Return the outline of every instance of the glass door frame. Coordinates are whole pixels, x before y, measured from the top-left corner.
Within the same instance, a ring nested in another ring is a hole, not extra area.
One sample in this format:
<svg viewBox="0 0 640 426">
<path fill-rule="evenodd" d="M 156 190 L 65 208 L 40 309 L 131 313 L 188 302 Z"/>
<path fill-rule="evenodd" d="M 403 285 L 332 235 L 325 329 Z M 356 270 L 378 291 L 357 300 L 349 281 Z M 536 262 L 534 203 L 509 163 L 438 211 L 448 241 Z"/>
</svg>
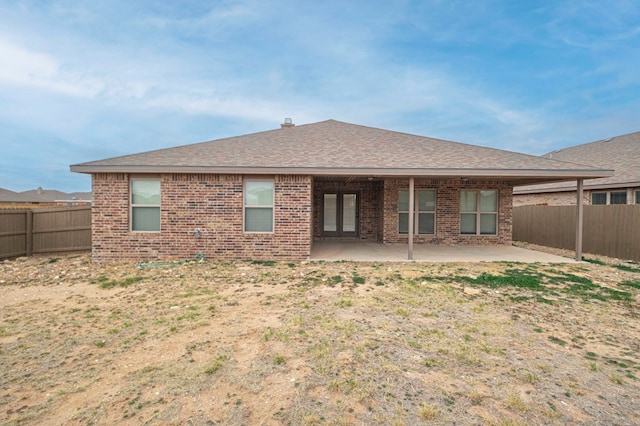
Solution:
<svg viewBox="0 0 640 426">
<path fill-rule="evenodd" d="M 322 191 L 321 197 L 320 220 L 320 232 L 321 236 L 326 237 L 353 238 L 359 237 L 360 195 L 359 191 L 349 191 L 345 190 L 341 191 L 328 191 Z M 344 200 L 344 195 L 355 195 L 356 199 L 355 214 L 355 231 L 351 232 L 352 231 L 347 232 L 343 231 Z M 325 231 L 325 195 L 336 194 L 336 210 L 335 215 L 336 231 Z"/>
</svg>

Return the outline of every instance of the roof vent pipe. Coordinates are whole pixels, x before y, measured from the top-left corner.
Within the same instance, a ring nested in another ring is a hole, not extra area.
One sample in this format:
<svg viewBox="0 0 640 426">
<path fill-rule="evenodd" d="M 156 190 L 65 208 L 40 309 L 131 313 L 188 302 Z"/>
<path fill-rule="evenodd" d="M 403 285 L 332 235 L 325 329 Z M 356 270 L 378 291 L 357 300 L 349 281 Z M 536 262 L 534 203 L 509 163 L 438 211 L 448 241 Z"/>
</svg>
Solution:
<svg viewBox="0 0 640 426">
<path fill-rule="evenodd" d="M 296 125 L 292 122 L 292 118 L 284 118 L 284 122 L 285 123 L 281 124 L 281 128 L 284 128 L 293 127 Z"/>
</svg>

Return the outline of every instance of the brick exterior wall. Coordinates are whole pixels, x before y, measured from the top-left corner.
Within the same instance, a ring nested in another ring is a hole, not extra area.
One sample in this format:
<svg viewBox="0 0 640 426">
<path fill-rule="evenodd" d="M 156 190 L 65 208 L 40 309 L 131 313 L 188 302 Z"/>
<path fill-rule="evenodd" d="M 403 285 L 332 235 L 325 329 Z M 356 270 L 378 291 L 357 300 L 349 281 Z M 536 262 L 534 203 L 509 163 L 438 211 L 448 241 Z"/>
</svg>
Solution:
<svg viewBox="0 0 640 426">
<path fill-rule="evenodd" d="M 435 235 L 414 235 L 414 243 L 455 244 L 475 245 L 512 244 L 512 187 L 500 181 L 484 180 L 469 180 L 465 183 L 461 183 L 459 179 L 416 179 L 414 183 L 415 189 L 436 189 L 436 200 Z M 498 216 L 497 235 L 460 235 L 460 191 L 464 189 L 489 189 L 498 191 Z M 408 236 L 398 234 L 398 190 L 403 189 L 408 189 L 408 179 L 389 179 L 384 182 L 383 209 L 384 220 L 383 243 L 407 243 Z"/>
<path fill-rule="evenodd" d="M 202 253 L 207 259 L 224 260 L 244 259 L 265 260 L 304 260 L 309 258 L 313 239 L 322 239 L 320 224 L 323 192 L 354 191 L 360 195 L 359 226 L 359 239 L 389 243 L 406 243 L 407 236 L 398 234 L 398 189 L 408 189 L 408 179 L 389 179 L 371 182 L 336 182 L 316 180 L 309 176 L 274 175 L 275 194 L 274 203 L 274 232 L 267 234 L 243 233 L 243 175 L 181 174 L 164 174 L 158 177 L 161 181 L 161 232 L 130 232 L 130 174 L 105 173 L 93 174 L 92 240 L 94 261 L 178 259 L 186 259 Z M 414 236 L 415 243 L 452 244 L 510 244 L 512 236 L 512 187 L 500 181 L 486 180 L 470 180 L 463 184 L 457 179 L 415 179 L 415 189 L 436 189 L 436 234 Z M 460 193 L 461 189 L 498 189 L 498 233 L 494 236 L 460 235 Z M 196 237 L 195 229 L 200 229 L 200 237 Z"/>
<path fill-rule="evenodd" d="M 183 174 L 162 174 L 161 178 L 161 232 L 143 233 L 130 231 L 129 214 L 130 178 L 129 174 L 94 174 L 92 179 L 94 199 L 92 211 L 92 229 L 93 260 L 98 261 L 169 259 L 183 259 L 202 254 L 209 259 L 223 260 L 242 259 L 268 260 L 275 259 L 302 260 L 309 258 L 311 246 L 312 196 L 312 179 L 307 176 L 275 176 L 274 223 L 274 232 L 269 234 L 243 233 L 243 177 L 239 175 Z M 195 235 L 195 229 L 200 229 L 201 235 L 198 239 Z"/>
<path fill-rule="evenodd" d="M 566 192 L 556 192 L 532 194 L 517 194 L 513 196 L 513 201 L 514 207 L 529 205 L 549 205 L 553 206 L 566 205 L 576 205 L 577 196 L 576 191 L 570 191 Z M 586 190 L 583 193 L 583 203 L 587 205 L 590 204 L 590 191 Z"/>
</svg>

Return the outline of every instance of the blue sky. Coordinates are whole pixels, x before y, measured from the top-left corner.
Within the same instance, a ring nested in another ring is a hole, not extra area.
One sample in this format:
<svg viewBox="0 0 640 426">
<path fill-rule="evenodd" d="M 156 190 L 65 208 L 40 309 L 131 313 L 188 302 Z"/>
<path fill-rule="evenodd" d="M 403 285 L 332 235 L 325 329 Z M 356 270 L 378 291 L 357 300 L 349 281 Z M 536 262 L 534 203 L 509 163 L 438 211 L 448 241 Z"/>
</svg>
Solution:
<svg viewBox="0 0 640 426">
<path fill-rule="evenodd" d="M 640 1 L 527 1 L 523 0 L 325 1 L 282 0 L 196 1 L 90 0 L 38 1 L 0 0 L 0 187 L 21 191 L 41 187 L 71 192 L 90 190 L 90 177 L 69 172 L 69 165 L 108 157 L 278 128 L 285 116 L 300 124 L 332 119 L 538 155 L 556 149 L 640 130 Z"/>
</svg>

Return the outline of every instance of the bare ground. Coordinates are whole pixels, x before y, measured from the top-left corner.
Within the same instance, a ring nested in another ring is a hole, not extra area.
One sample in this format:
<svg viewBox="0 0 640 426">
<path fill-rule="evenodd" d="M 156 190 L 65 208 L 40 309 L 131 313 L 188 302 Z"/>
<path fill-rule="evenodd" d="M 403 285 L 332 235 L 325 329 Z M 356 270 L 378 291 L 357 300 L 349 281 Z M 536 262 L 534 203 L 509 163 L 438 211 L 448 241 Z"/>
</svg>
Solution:
<svg viewBox="0 0 640 426">
<path fill-rule="evenodd" d="M 195 262 L 138 266 L 134 264 L 91 264 L 88 256 L 36 257 L 0 262 L 0 424 L 228 424 L 233 425 L 398 424 L 485 424 L 504 425 L 537 424 L 640 424 L 640 265 L 604 259 L 591 263 L 557 265 L 494 263 L 427 263 L 277 262 Z"/>
</svg>

